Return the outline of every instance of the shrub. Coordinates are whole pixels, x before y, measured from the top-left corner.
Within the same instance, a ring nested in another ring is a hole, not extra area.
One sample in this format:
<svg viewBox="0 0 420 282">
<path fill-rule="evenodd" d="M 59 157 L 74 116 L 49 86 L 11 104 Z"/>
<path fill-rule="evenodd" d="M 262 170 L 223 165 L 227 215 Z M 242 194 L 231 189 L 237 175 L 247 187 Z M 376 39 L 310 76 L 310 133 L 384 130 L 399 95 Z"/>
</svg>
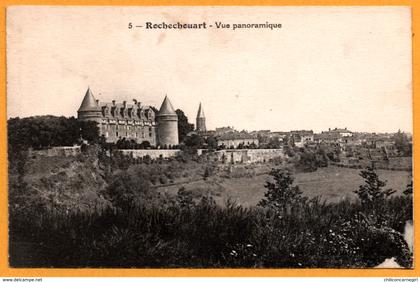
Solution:
<svg viewBox="0 0 420 282">
<path fill-rule="evenodd" d="M 301 194 L 302 194 L 298 186 L 293 186 L 294 179 L 289 170 L 273 169 L 269 174 L 274 177 L 274 182 L 267 181 L 264 186 L 268 189 L 264 196 L 265 198 L 260 201 L 258 205 L 264 207 L 269 207 L 284 213 L 292 206 L 304 200 Z"/>
<path fill-rule="evenodd" d="M 380 180 L 377 174 L 373 162 L 372 165 L 368 167 L 360 172 L 360 176 L 365 180 L 365 184 L 359 186 L 358 190 L 354 191 L 358 196 L 361 201 L 362 205 L 363 206 L 370 211 L 376 208 L 379 208 L 379 205 L 382 205 L 385 199 L 397 191 L 390 189 L 383 189 L 386 185 L 385 181 Z"/>
</svg>

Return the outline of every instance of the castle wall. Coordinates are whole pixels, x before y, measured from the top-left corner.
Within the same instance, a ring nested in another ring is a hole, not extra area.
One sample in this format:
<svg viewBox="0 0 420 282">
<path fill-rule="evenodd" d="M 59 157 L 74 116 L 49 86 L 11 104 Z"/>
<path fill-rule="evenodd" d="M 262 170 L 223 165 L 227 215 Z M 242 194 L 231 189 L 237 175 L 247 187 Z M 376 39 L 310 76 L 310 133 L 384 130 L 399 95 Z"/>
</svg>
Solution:
<svg viewBox="0 0 420 282">
<path fill-rule="evenodd" d="M 123 154 L 128 155 L 130 155 L 135 158 L 140 158 L 144 157 L 148 155 L 152 159 L 157 159 L 161 157 L 162 155 L 162 158 L 168 158 L 177 156 L 181 151 L 178 149 L 173 149 L 169 150 L 120 150 Z"/>
<path fill-rule="evenodd" d="M 282 149 L 231 149 L 227 150 L 220 150 L 213 153 L 217 155 L 219 162 L 232 163 L 261 163 L 269 161 L 275 158 L 281 157 L 281 158 L 285 157 L 284 153 Z"/>
<path fill-rule="evenodd" d="M 259 142 L 257 138 L 253 139 L 237 139 L 225 140 L 221 140 L 217 141 L 219 147 L 220 146 L 225 146 L 228 148 L 232 146 L 235 148 L 236 148 L 241 144 L 249 146 L 250 145 L 254 143 L 257 147 L 259 144 Z"/>
<path fill-rule="evenodd" d="M 139 144 L 144 141 L 148 141 L 151 145 L 155 146 L 157 144 L 156 140 L 157 136 L 157 132 L 156 125 L 153 123 L 138 125 L 125 121 L 119 121 L 119 123 L 110 123 L 106 121 L 99 124 L 100 130 L 100 135 L 104 135 L 108 143 L 109 142 L 116 142 L 120 139 L 124 138 L 130 140 L 134 140 Z"/>
</svg>

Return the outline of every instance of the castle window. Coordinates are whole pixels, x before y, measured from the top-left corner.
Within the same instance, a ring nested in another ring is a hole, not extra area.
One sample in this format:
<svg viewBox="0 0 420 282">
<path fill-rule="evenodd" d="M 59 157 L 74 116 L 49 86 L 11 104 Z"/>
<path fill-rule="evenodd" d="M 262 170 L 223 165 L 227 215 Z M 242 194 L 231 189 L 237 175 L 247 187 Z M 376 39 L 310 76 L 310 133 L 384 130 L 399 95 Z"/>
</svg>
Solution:
<svg viewBox="0 0 420 282">
<path fill-rule="evenodd" d="M 119 135 L 117 131 L 116 133 L 116 137 L 120 136 Z"/>
<path fill-rule="evenodd" d="M 152 133 L 150 131 L 149 136 L 150 137 L 152 137 Z"/>
</svg>

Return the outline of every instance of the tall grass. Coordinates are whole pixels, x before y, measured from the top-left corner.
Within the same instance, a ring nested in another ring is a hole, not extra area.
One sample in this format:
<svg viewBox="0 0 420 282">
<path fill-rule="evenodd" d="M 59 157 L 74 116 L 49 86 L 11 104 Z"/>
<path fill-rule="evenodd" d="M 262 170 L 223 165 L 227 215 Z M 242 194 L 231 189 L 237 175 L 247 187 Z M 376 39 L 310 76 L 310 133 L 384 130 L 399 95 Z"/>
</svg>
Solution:
<svg viewBox="0 0 420 282">
<path fill-rule="evenodd" d="M 366 215 L 360 203 L 344 201 L 336 204 L 327 204 L 316 198 L 295 206 L 287 213 L 280 215 L 271 209 L 258 207 L 246 208 L 229 201 L 223 207 L 216 205 L 210 197 L 204 197 L 198 202 L 184 201 L 180 198 L 169 198 L 160 196 L 155 202 L 122 208 L 108 208 L 100 212 L 84 213 L 73 213 L 66 211 L 38 209 L 23 214 L 10 213 L 10 264 L 15 267 L 220 267 L 373 267 L 388 257 L 395 257 L 403 267 L 411 267 L 411 255 L 402 237 L 405 222 L 412 219 L 412 198 L 405 196 L 389 198 L 383 208 L 381 217 Z"/>
</svg>

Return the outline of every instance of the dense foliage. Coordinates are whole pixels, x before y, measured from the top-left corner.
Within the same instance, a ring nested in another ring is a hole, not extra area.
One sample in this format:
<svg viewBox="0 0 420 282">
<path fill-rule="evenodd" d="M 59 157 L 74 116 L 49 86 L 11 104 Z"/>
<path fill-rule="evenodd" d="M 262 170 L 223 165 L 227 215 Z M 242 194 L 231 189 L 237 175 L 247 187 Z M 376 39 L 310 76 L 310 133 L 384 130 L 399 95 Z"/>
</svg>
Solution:
<svg viewBox="0 0 420 282">
<path fill-rule="evenodd" d="M 289 171 L 275 170 L 271 172 L 272 179 L 265 184 L 267 192 L 261 206 L 245 208 L 229 200 L 223 205 L 219 205 L 208 195 L 196 196 L 186 189 L 180 189 L 177 195 L 160 194 L 152 186 L 152 177 L 162 183 L 160 179 L 183 176 L 182 166 L 189 170 L 200 165 L 200 160 L 181 159 L 164 162 L 160 160 L 143 160 L 137 164 L 127 162 L 129 158 L 118 154 L 110 158 L 103 155 L 98 159 L 90 152 L 62 166 L 80 166 L 75 175 L 63 178 L 45 179 L 39 184 L 47 187 L 45 194 L 40 194 L 22 179 L 11 177 L 10 186 L 12 199 L 10 209 L 10 264 L 16 267 L 226 267 L 372 267 L 382 262 L 385 258 L 395 257 L 400 265 L 410 268 L 412 256 L 401 234 L 407 221 L 413 220 L 411 194 L 395 197 L 386 197 L 372 209 L 367 209 L 363 203 L 345 201 L 327 204 L 317 198 L 309 199 L 302 197 L 299 188 L 293 184 L 293 176 Z M 96 192 L 106 205 L 99 201 L 88 209 L 62 204 L 73 194 L 80 194 L 99 178 L 105 182 L 103 190 Z M 68 189 L 71 193 L 61 197 Z M 212 176 L 209 171 L 204 177 Z M 366 175 L 362 174 L 365 179 L 371 179 Z M 65 187 L 59 184 L 66 183 Z"/>
<path fill-rule="evenodd" d="M 385 258 L 396 257 L 398 262 L 405 267 L 411 266 L 411 255 L 401 235 L 392 228 L 400 228 L 399 222 L 408 220 L 411 198 L 398 197 L 388 201 L 386 213 L 390 220 L 389 225 L 379 225 L 371 218 L 366 218 L 360 205 L 347 202 L 327 205 L 316 200 L 309 201 L 305 205 L 279 217 L 272 209 L 252 208 L 244 208 L 231 202 L 222 207 L 215 204 L 211 198 L 204 197 L 198 202 L 190 201 L 187 195 L 181 193 L 176 199 L 156 198 L 154 203 L 149 203 L 128 209 L 108 209 L 100 213 L 86 214 L 69 214 L 62 211 L 49 212 L 35 210 L 31 213 L 11 218 L 11 234 L 12 242 L 27 242 L 25 253 L 19 253 L 19 249 L 11 245 L 11 266 L 45 267 L 204 267 L 372 267 L 382 262 Z"/>
<path fill-rule="evenodd" d="M 398 132 L 394 134 L 393 138 L 394 144 L 398 152 L 404 156 L 412 156 L 412 146 L 408 139 L 407 135 L 399 130 Z"/>
<path fill-rule="evenodd" d="M 185 141 L 185 137 L 186 138 L 188 133 L 194 130 L 194 125 L 188 122 L 188 118 L 182 110 L 178 109 L 176 111 L 178 118 L 178 134 L 179 140 L 181 143 Z"/>
<path fill-rule="evenodd" d="M 97 143 L 99 139 L 99 130 L 96 123 L 92 121 L 80 121 L 73 117 L 68 118 L 64 117 L 48 116 L 34 116 L 36 117 L 20 118 L 12 118 L 8 120 L 8 143 L 9 151 L 15 152 L 15 151 L 29 148 L 36 149 L 48 148 L 55 146 L 72 146 L 76 144 L 80 144 L 81 140 L 85 140 L 91 143 Z"/>
</svg>

